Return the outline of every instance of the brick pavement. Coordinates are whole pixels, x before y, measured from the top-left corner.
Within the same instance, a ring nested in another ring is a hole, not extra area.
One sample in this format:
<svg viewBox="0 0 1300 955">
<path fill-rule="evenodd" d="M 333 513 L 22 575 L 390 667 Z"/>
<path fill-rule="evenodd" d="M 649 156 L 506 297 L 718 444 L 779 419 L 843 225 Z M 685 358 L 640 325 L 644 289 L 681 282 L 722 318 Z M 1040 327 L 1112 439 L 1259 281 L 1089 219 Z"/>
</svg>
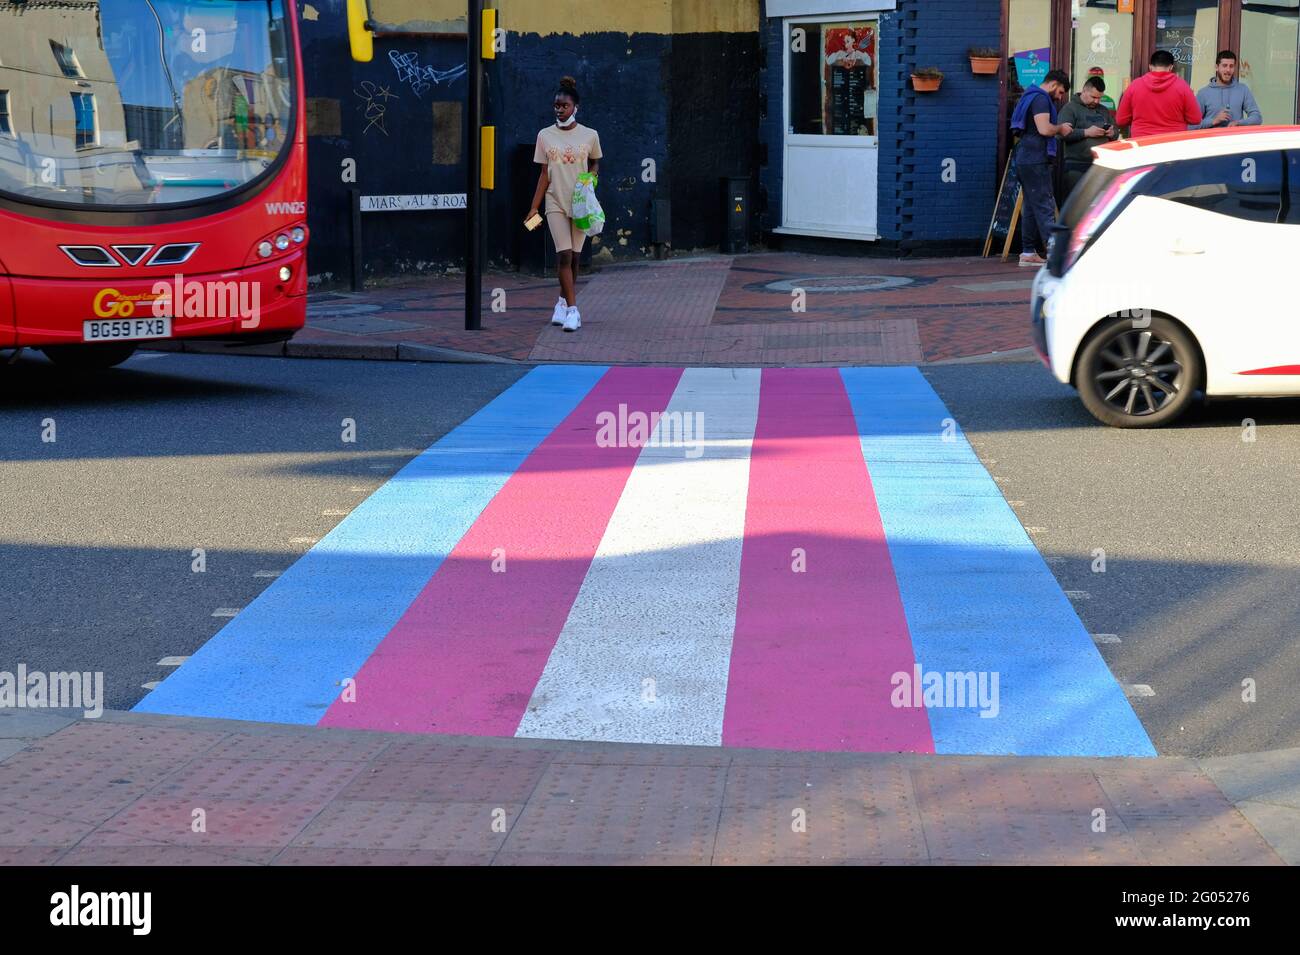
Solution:
<svg viewBox="0 0 1300 955">
<path fill-rule="evenodd" d="M 911 260 L 818 256 L 793 253 L 754 253 L 608 266 L 580 280 L 579 301 L 585 327 L 572 335 L 548 325 L 557 294 L 555 281 L 509 273 L 488 273 L 483 280 L 483 330 L 469 333 L 463 330 L 463 277 L 430 278 L 358 293 L 322 292 L 310 296 L 309 326 L 287 346 L 268 346 L 259 352 L 313 357 L 424 358 L 455 357 L 455 353 L 525 362 L 651 363 L 682 365 L 876 365 L 925 363 L 1022 350 L 1030 346 L 1027 299 L 1031 275 L 994 259 L 962 258 Z"/>
<path fill-rule="evenodd" d="M 1204 766 L 1187 759 L 1065 759 L 802 753 L 712 748 L 414 736 L 107 712 L 100 720 L 77 720 L 44 712 L 0 710 L 0 735 L 18 743 L 0 763 L 0 864 L 158 865 L 487 864 L 1184 864 L 1277 865 L 1284 860 L 1219 786 L 1258 795 L 1300 773 L 1300 750 L 1234 767 L 1220 760 L 1213 781 Z M 1296 809 L 1271 834 L 1293 830 Z M 1297 862 L 1294 840 L 1282 849 Z"/>
</svg>

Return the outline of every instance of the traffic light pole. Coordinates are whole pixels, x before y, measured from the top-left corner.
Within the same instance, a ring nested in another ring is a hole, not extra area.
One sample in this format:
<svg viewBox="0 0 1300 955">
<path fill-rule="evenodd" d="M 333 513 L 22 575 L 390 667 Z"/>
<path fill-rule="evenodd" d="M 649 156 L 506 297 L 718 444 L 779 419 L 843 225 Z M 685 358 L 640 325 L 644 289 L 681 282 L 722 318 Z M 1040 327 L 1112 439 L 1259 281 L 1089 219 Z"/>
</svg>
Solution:
<svg viewBox="0 0 1300 955">
<path fill-rule="evenodd" d="M 484 64 L 482 53 L 482 37 L 484 0 L 468 0 L 468 43 L 467 58 L 469 83 L 467 117 L 468 133 L 466 210 L 466 249 L 465 330 L 470 331 L 481 330 L 482 162 L 483 90 Z"/>
</svg>

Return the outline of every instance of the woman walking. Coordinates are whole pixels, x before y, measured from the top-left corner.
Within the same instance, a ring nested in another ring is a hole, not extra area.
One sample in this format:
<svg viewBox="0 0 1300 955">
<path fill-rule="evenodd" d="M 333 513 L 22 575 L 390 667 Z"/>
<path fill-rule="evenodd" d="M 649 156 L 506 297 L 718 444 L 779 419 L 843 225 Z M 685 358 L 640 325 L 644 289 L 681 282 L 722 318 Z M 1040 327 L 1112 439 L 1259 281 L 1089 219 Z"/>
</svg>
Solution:
<svg viewBox="0 0 1300 955">
<path fill-rule="evenodd" d="M 554 98 L 555 125 L 538 132 L 534 161 L 543 167 L 528 218 L 536 216 L 545 196 L 545 218 L 553 238 L 558 260 L 558 271 L 561 295 L 554 309 L 551 323 L 571 333 L 581 327 L 581 317 L 576 303 L 578 262 L 587 235 L 573 223 L 572 198 L 579 176 L 585 173 L 598 174 L 601 149 L 597 132 L 576 122 L 580 97 L 575 79 L 566 76 L 561 80 Z"/>
</svg>

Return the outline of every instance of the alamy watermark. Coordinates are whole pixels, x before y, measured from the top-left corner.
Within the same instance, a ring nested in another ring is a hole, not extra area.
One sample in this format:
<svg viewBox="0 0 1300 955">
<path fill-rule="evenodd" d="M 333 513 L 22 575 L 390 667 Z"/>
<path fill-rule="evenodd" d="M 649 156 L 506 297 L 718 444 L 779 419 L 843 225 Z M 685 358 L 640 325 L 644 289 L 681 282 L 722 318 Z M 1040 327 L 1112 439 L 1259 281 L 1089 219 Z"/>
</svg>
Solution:
<svg viewBox="0 0 1300 955">
<path fill-rule="evenodd" d="M 896 708 L 977 708 L 981 718 L 996 718 L 1000 711 L 999 690 L 1000 676 L 997 671 L 924 671 L 920 664 L 916 664 L 911 672 L 899 671 L 891 676 L 891 704 Z"/>
<path fill-rule="evenodd" d="M 97 718 L 103 714 L 104 695 L 103 690 L 104 672 L 29 671 L 25 664 L 19 664 L 16 672 L 0 671 L 0 709 L 81 709 L 88 720 Z"/>
<path fill-rule="evenodd" d="M 629 411 L 627 404 L 619 404 L 617 413 L 610 411 L 599 412 L 596 419 L 597 428 L 596 443 L 601 448 L 620 447 L 685 448 L 685 457 L 692 459 L 701 457 L 704 450 L 704 412 L 655 412 Z"/>
</svg>

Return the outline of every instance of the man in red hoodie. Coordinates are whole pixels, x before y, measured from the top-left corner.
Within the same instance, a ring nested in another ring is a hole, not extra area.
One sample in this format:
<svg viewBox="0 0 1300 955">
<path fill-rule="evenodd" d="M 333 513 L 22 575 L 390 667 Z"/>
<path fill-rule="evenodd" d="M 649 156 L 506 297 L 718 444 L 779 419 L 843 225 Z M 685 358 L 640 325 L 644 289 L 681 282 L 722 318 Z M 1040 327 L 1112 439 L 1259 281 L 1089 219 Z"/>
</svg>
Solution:
<svg viewBox="0 0 1300 955">
<path fill-rule="evenodd" d="M 1116 115 L 1116 123 L 1122 127 L 1130 127 L 1131 137 L 1184 131 L 1202 121 L 1201 111 L 1194 93 L 1188 84 L 1173 72 L 1175 63 L 1173 55 L 1166 50 L 1156 50 L 1150 60 L 1150 71 L 1132 82 L 1122 96 Z"/>
</svg>

